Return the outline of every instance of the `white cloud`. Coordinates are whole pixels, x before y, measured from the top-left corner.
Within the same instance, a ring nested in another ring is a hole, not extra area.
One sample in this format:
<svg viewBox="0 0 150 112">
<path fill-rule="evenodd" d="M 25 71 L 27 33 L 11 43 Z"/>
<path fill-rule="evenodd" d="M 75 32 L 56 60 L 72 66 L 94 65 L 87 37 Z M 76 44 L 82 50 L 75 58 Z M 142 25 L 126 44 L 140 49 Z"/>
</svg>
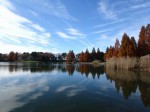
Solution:
<svg viewBox="0 0 150 112">
<path fill-rule="evenodd" d="M 89 39 L 84 38 L 82 39 L 80 39 L 79 42 L 83 44 L 86 48 L 84 50 L 88 48 L 88 49 L 92 49 L 94 46 L 95 45 L 88 40 Z"/>
<path fill-rule="evenodd" d="M 37 37 L 42 37 L 42 36 L 44 37 L 48 32 L 45 31 L 45 29 L 25 18 L 22 17 L 15 14 L 4 7 L 0 6 L 0 22 L 1 20 L 0 27 L 1 25 L 0 33 L 2 36 L 2 38 L 5 34 L 6 37 L 19 38 L 23 38 L 36 41 L 39 38 Z M 48 36 L 50 37 L 50 32 Z"/>
<path fill-rule="evenodd" d="M 66 8 L 63 4 L 59 2 L 56 6 L 53 7 L 53 11 L 56 16 L 61 17 L 66 19 L 70 19 L 76 21 L 77 21 L 77 19 L 70 15 Z"/>
<path fill-rule="evenodd" d="M 63 92 L 67 90 L 68 89 L 77 87 L 74 85 L 64 85 L 66 86 L 62 86 L 56 89 L 56 92 Z"/>
<path fill-rule="evenodd" d="M 94 26 L 94 28 L 99 28 L 112 25 L 113 24 L 115 24 L 123 22 L 129 19 L 129 17 L 125 18 L 124 18 L 116 20 L 112 22 L 102 24 Z"/>
<path fill-rule="evenodd" d="M 146 8 L 148 7 L 149 9 L 150 3 L 150 2 L 143 2 L 145 3 L 141 3 L 136 5 L 134 5 L 129 8 L 133 9 Z"/>
<path fill-rule="evenodd" d="M 67 30 L 67 33 L 61 32 L 56 32 L 57 35 L 62 38 L 77 41 L 79 42 L 86 47 L 85 49 L 87 49 L 87 48 L 90 49 L 94 46 L 86 37 L 86 35 L 77 29 L 73 28 L 69 28 L 65 30 Z"/>
<path fill-rule="evenodd" d="M 8 112 L 13 110 L 13 109 L 21 107 L 28 103 L 31 100 L 36 99 L 40 96 L 41 96 L 50 89 L 49 85 L 48 84 L 48 80 L 47 78 L 42 76 L 43 77 L 37 75 L 35 76 L 29 76 L 29 75 L 24 77 L 24 76 L 17 77 L 13 78 L 4 78 L 5 82 L 4 84 L 0 86 L 0 93 L 2 97 L 0 99 L 0 104 L 1 112 Z M 20 100 L 23 96 L 27 96 L 26 97 L 25 101 Z M 19 83 L 23 78 L 24 80 L 21 84 Z M 28 96 L 29 93 L 31 93 L 32 94 Z M 33 81 L 33 79 L 35 80 L 36 78 L 36 81 Z M 37 91 L 38 89 L 38 92 L 34 92 Z M 6 86 L 6 88 L 3 87 Z"/>
<path fill-rule="evenodd" d="M 69 39 L 75 39 L 77 37 L 70 36 L 63 32 L 56 32 L 56 34 L 62 38 Z"/>
<path fill-rule="evenodd" d="M 85 38 L 86 35 L 82 33 L 78 30 L 73 28 L 69 28 L 65 30 L 67 30 L 67 33 L 63 32 L 56 32 L 56 34 L 62 38 L 69 39 L 75 39 L 73 40 L 78 39 Z"/>
<path fill-rule="evenodd" d="M 11 10 L 15 10 L 15 7 L 7 0 L 0 0 L 0 5 L 7 8 Z"/>
<path fill-rule="evenodd" d="M 98 3 L 98 9 L 99 13 L 104 15 L 106 17 L 104 18 L 111 19 L 117 19 L 117 16 L 113 10 L 109 5 L 110 4 L 105 3 L 107 2 L 101 1 Z"/>
<path fill-rule="evenodd" d="M 28 43 L 26 46 L 16 45 L 4 43 L 0 42 L 1 50 L 2 53 L 9 53 L 10 51 L 19 52 L 30 52 L 34 51 L 41 52 L 41 51 L 44 52 L 52 52 L 47 50 L 48 49 L 43 49 L 43 47 L 32 45 L 32 43 Z M 58 51 L 56 48 L 54 53 L 57 53 Z"/>
<path fill-rule="evenodd" d="M 49 14 L 53 16 L 55 16 L 61 19 L 65 19 L 69 20 L 78 21 L 77 19 L 72 16 L 71 15 L 68 11 L 65 5 L 60 1 L 46 0 L 42 1 L 44 0 L 36 0 L 30 1 L 30 5 L 31 3 L 32 5 L 31 7 L 35 9 L 37 13 L 38 12 L 42 14 L 44 13 Z M 39 8 L 37 10 L 37 7 L 41 7 Z"/>
<path fill-rule="evenodd" d="M 98 37 L 100 38 L 97 38 L 97 43 L 95 44 L 98 44 L 100 48 L 101 51 L 105 52 L 107 47 L 109 47 L 111 44 L 113 47 L 114 41 L 115 38 L 116 40 L 116 37 L 113 37 L 113 38 L 107 35 L 107 34 L 103 34 Z"/>
<path fill-rule="evenodd" d="M 46 32 L 45 29 L 40 26 L 36 24 L 33 24 L 32 22 L 32 27 L 37 30 L 41 32 Z M 50 38 L 50 33 L 49 36 Z"/>
<path fill-rule="evenodd" d="M 71 28 L 67 29 L 67 30 L 70 35 L 83 37 L 87 36 L 76 29 L 74 28 Z"/>
<path fill-rule="evenodd" d="M 14 51 L 25 52 L 22 50 L 29 51 L 33 50 L 40 51 L 38 50 L 45 51 L 49 51 L 52 49 L 50 48 L 48 49 L 40 47 L 41 46 L 51 46 L 56 47 L 56 46 L 51 38 L 51 34 L 44 28 L 39 25 L 34 23 L 28 19 L 20 16 L 14 13 L 11 9 L 14 9 L 13 5 L 7 0 L 1 0 L 0 3 L 0 34 L 1 44 L 3 48 L 1 52 L 5 52 L 4 53 L 8 52 L 12 50 Z M 58 50 L 56 51 L 50 51 L 53 52 L 57 52 Z"/>
<path fill-rule="evenodd" d="M 115 28 L 110 28 L 108 29 L 101 30 L 97 31 L 94 31 L 93 34 L 98 34 L 110 31 L 111 31 Z"/>
<path fill-rule="evenodd" d="M 28 10 L 30 14 L 31 13 L 33 16 L 37 17 L 38 15 L 38 13 L 32 10 Z"/>
<path fill-rule="evenodd" d="M 68 97 L 72 97 L 77 95 L 82 92 L 85 91 L 85 88 L 81 87 L 80 88 L 70 89 L 72 90 L 68 91 L 67 95 Z"/>
<path fill-rule="evenodd" d="M 65 85 L 63 86 L 62 86 L 57 89 L 56 88 L 56 92 L 66 92 L 66 95 L 69 97 L 75 96 L 75 95 L 79 94 L 79 93 L 84 91 L 85 89 L 85 88 L 81 86 L 79 87 L 78 87 L 74 85 Z"/>
</svg>

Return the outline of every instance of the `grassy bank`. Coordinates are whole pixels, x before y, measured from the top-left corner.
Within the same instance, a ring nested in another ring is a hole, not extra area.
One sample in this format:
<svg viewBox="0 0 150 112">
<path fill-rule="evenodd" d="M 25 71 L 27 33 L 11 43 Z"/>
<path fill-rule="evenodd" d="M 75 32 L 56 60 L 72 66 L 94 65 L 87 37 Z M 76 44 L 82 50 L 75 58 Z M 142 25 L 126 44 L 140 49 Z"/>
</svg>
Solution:
<svg viewBox="0 0 150 112">
<path fill-rule="evenodd" d="M 106 68 L 111 69 L 119 69 L 134 70 L 143 70 L 150 71 L 150 62 L 145 59 L 141 58 L 133 57 L 123 57 L 117 58 L 114 57 L 110 58 L 110 59 L 106 61 Z"/>
</svg>

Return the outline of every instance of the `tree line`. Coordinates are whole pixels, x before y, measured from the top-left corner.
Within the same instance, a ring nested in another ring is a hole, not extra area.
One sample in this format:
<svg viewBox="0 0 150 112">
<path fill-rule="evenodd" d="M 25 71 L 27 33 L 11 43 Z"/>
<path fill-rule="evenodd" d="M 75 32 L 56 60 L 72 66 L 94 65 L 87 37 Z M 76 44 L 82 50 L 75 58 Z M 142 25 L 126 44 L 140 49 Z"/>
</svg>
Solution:
<svg viewBox="0 0 150 112">
<path fill-rule="evenodd" d="M 93 47 L 91 54 L 87 48 L 85 52 L 83 52 L 83 51 L 75 56 L 74 52 L 72 51 L 74 50 L 70 50 L 68 54 L 67 53 L 66 61 L 69 62 L 75 61 L 84 62 L 91 62 L 95 60 L 105 61 L 104 60 L 104 53 L 99 51 L 101 50 L 98 48 L 96 53 L 95 47 L 94 49 Z"/>
<path fill-rule="evenodd" d="M 0 61 L 7 61 L 11 62 L 16 61 L 47 61 L 47 62 L 51 61 L 58 62 L 56 61 L 61 61 L 65 60 L 67 53 L 63 53 L 58 55 L 59 56 L 55 56 L 53 53 L 49 53 L 45 52 L 47 53 L 41 52 L 33 52 L 29 53 L 29 52 L 20 53 L 11 51 L 9 54 L 4 54 L 0 53 Z"/>
<path fill-rule="evenodd" d="M 106 52 L 104 56 L 105 60 L 107 60 L 113 57 L 128 57 L 126 56 L 133 57 L 140 57 L 145 55 L 150 54 L 150 24 L 149 24 L 145 27 L 146 26 L 142 26 L 140 31 L 139 36 L 138 42 L 136 42 L 134 37 L 132 37 L 130 38 L 125 32 L 122 37 L 121 44 L 120 43 L 118 39 L 117 38 L 114 46 L 107 47 Z"/>
<path fill-rule="evenodd" d="M 91 62 L 95 60 L 99 60 L 103 61 L 104 60 L 103 56 L 104 58 L 104 54 L 102 51 L 101 53 L 98 47 L 97 51 L 97 53 L 94 47 L 92 51 L 90 54 L 87 48 L 85 52 L 82 51 L 82 52 L 75 55 L 75 53 L 71 50 L 67 53 L 60 53 L 56 56 L 55 54 L 46 52 L 37 52 L 35 51 L 30 53 L 28 52 L 20 53 L 12 51 L 8 54 L 4 54 L 0 53 L 0 61 L 6 61 L 10 62 L 19 61 L 44 61 L 51 62 L 49 61 L 56 62 L 64 62 L 62 61 L 71 62 L 75 61 L 78 62 L 76 61 L 83 62 Z"/>
</svg>

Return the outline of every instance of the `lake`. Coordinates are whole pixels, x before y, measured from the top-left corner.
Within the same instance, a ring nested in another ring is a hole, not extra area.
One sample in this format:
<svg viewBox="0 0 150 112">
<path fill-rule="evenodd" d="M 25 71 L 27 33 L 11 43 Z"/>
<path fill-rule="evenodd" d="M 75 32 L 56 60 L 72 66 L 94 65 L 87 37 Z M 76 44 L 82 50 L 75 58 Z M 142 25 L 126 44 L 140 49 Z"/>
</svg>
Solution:
<svg viewBox="0 0 150 112">
<path fill-rule="evenodd" d="M 102 66 L 95 66 L 88 64 L 59 64 L 53 63 L 49 64 L 43 63 L 2 63 L 1 61 L 0 66 L 0 112 L 150 112 L 150 73 L 146 72 L 121 71 L 109 70 L 106 69 Z"/>
</svg>

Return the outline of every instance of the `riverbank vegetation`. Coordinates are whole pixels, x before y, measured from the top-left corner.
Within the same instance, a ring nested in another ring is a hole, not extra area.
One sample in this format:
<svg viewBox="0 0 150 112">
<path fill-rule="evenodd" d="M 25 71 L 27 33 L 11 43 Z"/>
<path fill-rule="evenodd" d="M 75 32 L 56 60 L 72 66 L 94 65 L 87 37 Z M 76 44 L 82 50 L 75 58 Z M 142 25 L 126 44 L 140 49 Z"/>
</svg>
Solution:
<svg viewBox="0 0 150 112">
<path fill-rule="evenodd" d="M 97 62 L 105 61 L 104 60 L 104 54 L 102 51 L 101 53 L 98 47 L 97 51 L 96 53 L 95 49 L 94 47 L 92 51 L 90 54 L 87 48 L 85 52 L 83 52 L 76 54 L 71 50 L 67 53 L 61 53 L 55 54 L 48 52 L 35 52 L 35 51 L 30 53 L 28 52 L 20 53 L 11 51 L 9 54 L 4 54 L 0 53 L 0 61 L 3 62 L 40 62 L 38 61 L 47 62 L 65 62 L 69 63 L 84 62 L 91 62 L 97 60 Z"/>
<path fill-rule="evenodd" d="M 136 42 L 134 37 L 132 37 L 130 38 L 125 32 L 122 37 L 121 44 L 120 43 L 118 39 L 117 38 L 114 46 L 107 47 L 106 52 L 104 57 L 106 61 L 106 68 L 119 69 L 143 69 L 150 70 L 150 36 L 150 25 L 149 23 L 146 27 L 144 26 L 143 25 L 139 34 L 139 37 L 138 42 Z"/>
<path fill-rule="evenodd" d="M 104 53 L 99 51 L 101 50 L 98 48 L 96 53 L 95 47 L 94 49 L 93 47 L 91 54 L 87 48 L 85 52 L 83 52 L 83 51 L 75 56 L 73 50 L 69 51 L 68 55 L 67 53 L 66 61 L 69 62 L 77 61 L 82 62 L 101 62 L 102 61 L 103 63 L 104 59 Z"/>
<path fill-rule="evenodd" d="M 40 61 L 49 62 L 61 62 L 65 61 L 65 60 L 67 53 L 60 53 L 56 56 L 55 54 L 46 52 L 45 53 L 43 52 L 33 52 L 29 53 L 29 52 L 20 53 L 16 52 L 16 53 L 12 51 L 8 54 L 4 54 L 0 53 L 0 61 L 5 62 L 12 62 L 16 61 L 21 62 L 36 62 Z"/>
</svg>

